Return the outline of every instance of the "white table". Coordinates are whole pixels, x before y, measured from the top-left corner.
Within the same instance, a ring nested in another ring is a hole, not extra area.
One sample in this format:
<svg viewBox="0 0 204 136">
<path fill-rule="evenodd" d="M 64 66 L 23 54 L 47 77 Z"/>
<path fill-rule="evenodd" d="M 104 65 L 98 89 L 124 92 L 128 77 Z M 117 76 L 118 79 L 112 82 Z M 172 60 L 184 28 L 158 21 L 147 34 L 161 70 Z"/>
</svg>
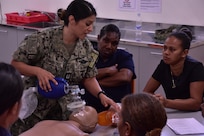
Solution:
<svg viewBox="0 0 204 136">
<path fill-rule="evenodd" d="M 193 112 L 188 112 L 180 111 L 172 109 L 166 109 L 167 113 L 167 115 L 168 119 L 173 118 L 192 118 L 192 117 L 194 118 L 202 124 L 204 125 L 204 119 L 201 114 L 201 111 Z M 117 133 L 117 128 L 113 127 L 111 127 L 101 126 L 97 125 L 95 131 L 89 135 L 92 136 L 120 136 L 118 135 L 114 135 L 114 133 Z M 167 125 L 163 128 L 161 136 L 182 136 L 180 135 L 176 135 Z M 199 134 L 197 135 L 181 135 L 184 136 L 204 136 L 204 134 Z"/>
<path fill-rule="evenodd" d="M 92 136 L 120 136 L 118 135 L 114 135 L 114 132 L 118 132 L 116 127 L 113 127 L 109 126 L 111 127 L 101 126 L 97 125 L 95 131 L 89 135 Z"/>
<path fill-rule="evenodd" d="M 166 109 L 167 113 L 167 115 L 168 119 L 175 118 L 194 118 L 202 124 L 204 125 L 204 119 L 201 114 L 201 111 L 193 112 L 187 112 L 181 111 L 170 109 Z M 161 136 L 182 136 L 180 135 L 176 135 L 167 125 L 163 128 Z M 195 135 L 195 134 L 193 135 L 181 135 L 184 136 L 204 136 L 204 134 L 199 134 Z"/>
</svg>

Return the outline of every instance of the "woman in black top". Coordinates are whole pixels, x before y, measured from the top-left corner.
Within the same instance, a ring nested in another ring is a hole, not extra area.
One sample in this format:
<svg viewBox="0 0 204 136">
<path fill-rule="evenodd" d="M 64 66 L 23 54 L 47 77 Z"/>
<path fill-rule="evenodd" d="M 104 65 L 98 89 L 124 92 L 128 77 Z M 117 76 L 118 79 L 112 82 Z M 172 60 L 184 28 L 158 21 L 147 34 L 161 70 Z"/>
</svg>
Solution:
<svg viewBox="0 0 204 136">
<path fill-rule="evenodd" d="M 167 38 L 164 44 L 163 51 L 163 58 L 160 63 L 157 67 L 152 76 L 147 83 L 143 91 L 153 94 L 161 84 L 163 88 L 166 95 L 166 98 L 160 94 L 154 94 L 166 108 L 172 108 L 180 110 L 195 111 L 200 109 L 200 105 L 202 102 L 204 87 L 204 68 L 202 63 L 188 56 L 189 49 L 192 38 L 191 32 L 185 30 L 170 34 Z"/>
</svg>

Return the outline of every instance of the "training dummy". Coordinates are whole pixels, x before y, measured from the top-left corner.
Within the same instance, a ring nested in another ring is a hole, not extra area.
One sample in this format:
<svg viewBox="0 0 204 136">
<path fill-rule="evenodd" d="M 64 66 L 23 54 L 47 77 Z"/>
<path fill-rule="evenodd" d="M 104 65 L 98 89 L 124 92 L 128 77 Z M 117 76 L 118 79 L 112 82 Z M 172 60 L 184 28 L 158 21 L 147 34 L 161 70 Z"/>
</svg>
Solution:
<svg viewBox="0 0 204 136">
<path fill-rule="evenodd" d="M 86 106 L 80 110 L 76 112 L 71 112 L 73 113 L 69 116 L 69 120 L 67 121 L 62 121 L 50 120 L 42 121 L 38 123 L 32 128 L 25 132 L 19 135 L 22 136 L 51 136 L 49 135 L 56 136 L 68 136 L 66 135 L 75 136 L 89 136 L 89 133 L 93 132 L 97 123 L 97 113 L 95 109 L 89 106 Z"/>
</svg>

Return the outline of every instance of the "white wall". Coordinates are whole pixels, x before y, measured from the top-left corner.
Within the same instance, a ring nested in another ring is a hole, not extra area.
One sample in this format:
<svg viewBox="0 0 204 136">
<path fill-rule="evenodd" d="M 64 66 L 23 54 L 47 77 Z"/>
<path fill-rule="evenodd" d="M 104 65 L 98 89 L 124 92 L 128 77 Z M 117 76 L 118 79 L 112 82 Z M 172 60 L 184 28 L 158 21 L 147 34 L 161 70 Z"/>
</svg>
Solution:
<svg viewBox="0 0 204 136">
<path fill-rule="evenodd" d="M 147 22 L 154 22 L 180 24 L 199 25 L 204 26 L 204 0 L 162 0 L 162 9 L 161 13 L 142 13 L 143 20 Z M 96 5 L 97 10 L 100 17 L 113 18 L 117 18 L 127 20 L 132 20 L 136 19 L 136 14 L 135 12 L 121 11 L 118 10 L 118 0 L 88 0 L 90 1 L 95 5 Z"/>
<path fill-rule="evenodd" d="M 162 0 L 162 9 L 161 13 L 142 13 L 142 17 L 145 23 L 146 22 L 154 22 L 165 23 L 180 24 L 193 25 L 204 26 L 204 0 Z M 68 5 L 72 0 L 0 0 L 1 2 L 3 15 L 5 13 L 16 11 L 22 11 L 25 9 L 33 9 L 45 11 L 50 11 L 55 12 L 60 8 L 66 8 Z M 136 12 L 128 11 L 119 11 L 118 6 L 118 0 L 87 0 L 90 1 L 96 7 L 98 15 L 98 17 L 107 18 L 119 19 L 126 20 L 135 20 L 136 18 Z"/>
</svg>

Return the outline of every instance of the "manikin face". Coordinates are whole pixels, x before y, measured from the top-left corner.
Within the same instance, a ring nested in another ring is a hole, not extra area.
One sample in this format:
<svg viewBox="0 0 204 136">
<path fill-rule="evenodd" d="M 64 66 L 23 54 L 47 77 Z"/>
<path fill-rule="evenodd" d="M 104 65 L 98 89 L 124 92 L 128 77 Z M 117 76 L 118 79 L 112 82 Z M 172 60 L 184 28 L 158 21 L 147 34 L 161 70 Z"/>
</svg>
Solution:
<svg viewBox="0 0 204 136">
<path fill-rule="evenodd" d="M 172 65 L 176 64 L 185 58 L 188 52 L 187 50 L 183 50 L 181 43 L 181 41 L 175 37 L 173 36 L 169 37 L 168 37 L 165 42 L 164 44 L 163 51 L 163 59 L 166 64 L 168 64 Z"/>
<path fill-rule="evenodd" d="M 87 36 L 87 34 L 93 31 L 93 24 L 96 18 L 95 14 L 94 16 L 93 14 L 92 16 L 88 17 L 77 22 L 75 21 L 73 16 L 68 17 L 70 18 L 69 21 L 70 19 L 69 23 L 70 21 L 69 26 L 73 27 L 72 28 L 72 32 L 74 32 L 71 34 L 75 35 L 76 38 L 83 39 Z"/>
<path fill-rule="evenodd" d="M 98 116 L 97 112 L 93 107 L 89 106 L 86 106 L 83 108 L 78 112 L 74 112 L 70 115 L 69 120 L 72 120 L 78 122 L 80 125 L 80 129 L 83 131 L 88 132 L 92 132 L 95 128 L 96 125 L 98 121 Z"/>
<path fill-rule="evenodd" d="M 102 58 L 105 59 L 109 58 L 117 49 L 117 47 L 119 43 L 119 35 L 115 32 L 107 32 L 104 36 L 100 37 L 98 37 L 98 51 L 99 51 Z"/>
</svg>

